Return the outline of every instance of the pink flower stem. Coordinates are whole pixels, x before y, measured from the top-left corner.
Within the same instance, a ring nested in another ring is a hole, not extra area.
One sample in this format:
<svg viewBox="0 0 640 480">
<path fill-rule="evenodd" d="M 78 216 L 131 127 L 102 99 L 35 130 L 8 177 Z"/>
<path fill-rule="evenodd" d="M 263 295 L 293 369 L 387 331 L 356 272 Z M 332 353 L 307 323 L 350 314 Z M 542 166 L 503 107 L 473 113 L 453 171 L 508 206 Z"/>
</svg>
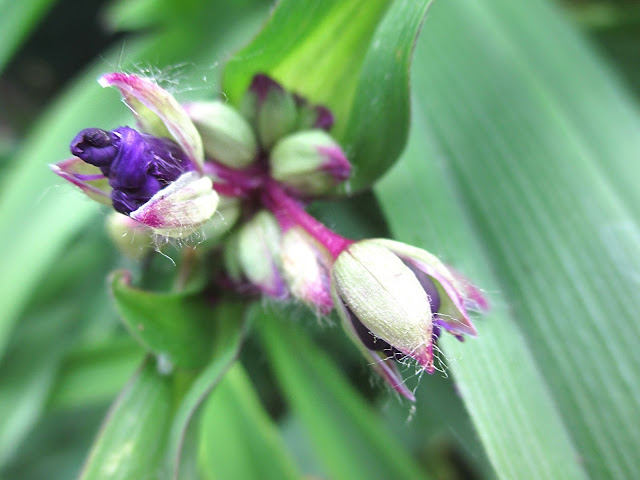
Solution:
<svg viewBox="0 0 640 480">
<path fill-rule="evenodd" d="M 234 169 L 213 161 L 209 160 L 204 163 L 204 173 L 213 177 L 214 181 L 214 188 L 220 193 L 227 196 L 242 197 L 248 196 L 262 186 L 265 176 L 261 168 L 251 167 L 244 170 Z"/>
<path fill-rule="evenodd" d="M 303 206 L 285 192 L 285 190 L 276 182 L 269 179 L 264 187 L 262 199 L 265 206 L 283 223 L 283 217 L 287 217 L 290 222 L 301 227 L 322 245 L 326 248 L 334 260 L 338 257 L 340 253 L 353 243 L 353 241 L 337 234 L 323 224 L 305 211 Z"/>
</svg>

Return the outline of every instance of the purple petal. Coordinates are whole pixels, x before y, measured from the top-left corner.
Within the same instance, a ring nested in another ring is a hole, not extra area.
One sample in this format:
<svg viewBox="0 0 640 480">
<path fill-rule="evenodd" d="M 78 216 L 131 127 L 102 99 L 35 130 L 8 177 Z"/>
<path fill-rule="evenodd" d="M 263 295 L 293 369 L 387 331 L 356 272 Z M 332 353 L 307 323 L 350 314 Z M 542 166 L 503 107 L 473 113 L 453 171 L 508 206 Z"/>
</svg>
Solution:
<svg viewBox="0 0 640 480">
<path fill-rule="evenodd" d="M 477 336 L 477 332 L 469 318 L 461 294 L 451 282 L 447 275 L 444 274 L 430 265 L 414 258 L 405 259 L 410 261 L 426 274 L 436 280 L 445 292 L 447 299 L 440 298 L 442 304 L 448 299 L 460 314 L 453 318 L 450 316 L 438 316 L 441 321 L 441 326 L 447 325 L 447 330 L 459 334 L 465 334 L 473 336 Z"/>
<path fill-rule="evenodd" d="M 415 403 L 415 397 L 405 384 L 402 376 L 399 371 L 395 360 L 384 357 L 384 353 L 371 351 L 369 350 L 365 355 L 372 360 L 372 364 L 374 368 L 391 388 L 406 398 Z"/>
<path fill-rule="evenodd" d="M 259 105 L 265 101 L 270 91 L 274 91 L 283 92 L 284 90 L 282 86 L 276 81 L 267 75 L 262 73 L 254 75 L 254 76 L 248 90 L 256 95 Z"/>
<path fill-rule="evenodd" d="M 317 115 L 316 120 L 313 126 L 324 130 L 329 131 L 332 127 L 335 121 L 334 117 L 331 111 L 326 107 L 322 105 L 316 105 L 315 110 Z"/>
<path fill-rule="evenodd" d="M 106 177 L 100 172 L 99 168 L 88 164 L 78 157 L 73 157 L 57 164 L 51 164 L 50 167 L 53 172 L 81 189 L 87 195 L 94 200 L 107 205 L 111 205 L 111 188 Z"/>
</svg>

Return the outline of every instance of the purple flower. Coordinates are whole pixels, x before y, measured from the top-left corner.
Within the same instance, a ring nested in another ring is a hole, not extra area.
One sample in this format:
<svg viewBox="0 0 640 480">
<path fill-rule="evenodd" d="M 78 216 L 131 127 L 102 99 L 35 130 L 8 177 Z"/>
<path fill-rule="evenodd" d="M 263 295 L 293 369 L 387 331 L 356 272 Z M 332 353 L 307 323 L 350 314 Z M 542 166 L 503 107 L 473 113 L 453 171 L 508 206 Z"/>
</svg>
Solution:
<svg viewBox="0 0 640 480">
<path fill-rule="evenodd" d="M 120 127 L 110 132 L 95 127 L 83 130 L 71 142 L 71 152 L 75 157 L 52 166 L 53 171 L 80 188 L 93 199 L 112 205 L 114 209 L 149 227 L 157 234 L 170 237 L 187 237 L 214 215 L 219 198 L 213 187 L 212 180 L 203 174 L 204 152 L 201 138 L 189 116 L 171 95 L 151 81 L 134 75 L 111 73 L 99 79 L 102 86 L 117 86 L 125 101 L 135 113 L 141 133 L 129 127 Z"/>
<path fill-rule="evenodd" d="M 157 193 L 186 172 L 194 169 L 184 153 L 176 143 L 168 139 L 154 137 L 147 134 L 141 134 L 129 127 L 120 127 L 110 132 L 96 128 L 82 130 L 72 141 L 70 149 L 72 154 L 80 158 L 85 162 L 98 167 L 104 176 L 108 178 L 109 184 L 112 188 L 111 195 L 114 209 L 120 213 L 129 214 L 147 202 Z"/>
</svg>

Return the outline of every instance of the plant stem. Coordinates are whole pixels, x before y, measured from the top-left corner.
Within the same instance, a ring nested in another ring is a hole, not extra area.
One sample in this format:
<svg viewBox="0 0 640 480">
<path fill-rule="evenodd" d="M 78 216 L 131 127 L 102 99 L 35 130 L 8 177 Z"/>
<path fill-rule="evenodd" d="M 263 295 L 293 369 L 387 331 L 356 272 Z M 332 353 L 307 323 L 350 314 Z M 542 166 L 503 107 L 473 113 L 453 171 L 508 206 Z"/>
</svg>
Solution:
<svg viewBox="0 0 640 480">
<path fill-rule="evenodd" d="M 338 257 L 340 253 L 353 243 L 353 240 L 345 238 L 334 232 L 305 211 L 303 207 L 294 199 L 286 193 L 282 187 L 276 182 L 272 180 L 268 180 L 263 191 L 263 202 L 266 207 L 270 209 L 277 218 L 284 216 L 294 224 L 301 227 L 322 245 L 326 248 L 334 260 Z"/>
</svg>

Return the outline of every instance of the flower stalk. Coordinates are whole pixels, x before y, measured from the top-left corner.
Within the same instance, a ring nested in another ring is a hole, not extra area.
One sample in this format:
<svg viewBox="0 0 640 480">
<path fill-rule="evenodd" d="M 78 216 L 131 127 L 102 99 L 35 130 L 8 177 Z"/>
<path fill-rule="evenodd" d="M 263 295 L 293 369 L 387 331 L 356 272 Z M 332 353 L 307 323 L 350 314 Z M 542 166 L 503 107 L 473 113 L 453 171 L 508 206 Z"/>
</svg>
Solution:
<svg viewBox="0 0 640 480">
<path fill-rule="evenodd" d="M 277 182 L 271 180 L 266 183 L 263 193 L 263 202 L 274 214 L 277 218 L 286 217 L 285 221 L 289 221 L 301 227 L 328 251 L 333 259 L 337 259 L 341 252 L 354 242 L 339 235 L 331 230 L 308 213 L 299 202 L 290 196 Z"/>
</svg>

